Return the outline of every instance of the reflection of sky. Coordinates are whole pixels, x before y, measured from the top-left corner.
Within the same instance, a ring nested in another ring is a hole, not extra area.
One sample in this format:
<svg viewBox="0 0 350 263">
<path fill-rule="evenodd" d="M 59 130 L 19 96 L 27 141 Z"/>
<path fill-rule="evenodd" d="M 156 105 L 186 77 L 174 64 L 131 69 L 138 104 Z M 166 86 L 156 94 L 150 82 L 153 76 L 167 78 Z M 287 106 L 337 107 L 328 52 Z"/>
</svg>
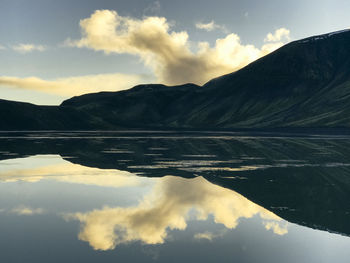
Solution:
<svg viewBox="0 0 350 263">
<path fill-rule="evenodd" d="M 141 180 L 130 173 L 125 171 L 104 169 L 104 170 L 82 166 L 77 164 L 73 164 L 67 161 L 62 160 L 59 156 L 52 155 L 42 156 L 38 155 L 33 157 L 7 160 L 1 161 L 0 180 L 5 182 L 22 181 L 33 182 L 45 179 L 52 179 L 56 181 L 81 184 L 109 187 L 135 186 L 142 182 Z"/>
<path fill-rule="evenodd" d="M 179 249 L 186 249 L 187 259 L 194 258 L 209 262 L 210 256 L 206 257 L 206 248 L 211 247 L 211 253 L 233 259 L 247 258 L 258 260 L 256 255 L 261 254 L 260 262 L 271 262 L 271 255 L 275 254 L 277 258 L 284 255 L 292 256 L 296 250 L 300 257 L 310 255 L 310 263 L 315 257 L 315 251 L 330 257 L 336 256 L 341 259 L 348 252 L 342 248 L 350 243 L 347 238 L 325 232 L 313 230 L 287 223 L 269 211 L 253 203 L 238 193 L 210 183 L 201 177 L 190 179 L 168 176 L 161 178 L 143 178 L 124 171 L 112 170 L 103 170 L 75 165 L 63 160 L 58 156 L 37 156 L 33 157 L 0 161 L 0 227 L 0 246 L 12 252 L 14 243 L 6 243 L 6 239 L 17 236 L 19 247 L 25 239 L 52 238 L 59 240 L 69 239 L 68 243 L 70 247 L 78 247 L 85 243 L 90 245 L 84 249 L 69 250 L 69 255 L 84 253 L 91 255 L 92 251 L 117 249 L 112 254 L 122 260 L 130 259 L 139 255 L 137 261 L 147 261 L 156 258 L 166 260 L 172 255 L 180 260 L 181 256 L 173 252 Z M 36 248 L 29 244 L 32 250 L 38 250 L 53 246 L 49 249 L 58 252 L 63 243 L 47 241 L 46 247 Z M 39 233 L 44 229 L 52 234 L 43 236 Z M 328 246 L 328 252 L 319 249 Z M 79 224 L 80 228 L 71 228 Z"/>
</svg>

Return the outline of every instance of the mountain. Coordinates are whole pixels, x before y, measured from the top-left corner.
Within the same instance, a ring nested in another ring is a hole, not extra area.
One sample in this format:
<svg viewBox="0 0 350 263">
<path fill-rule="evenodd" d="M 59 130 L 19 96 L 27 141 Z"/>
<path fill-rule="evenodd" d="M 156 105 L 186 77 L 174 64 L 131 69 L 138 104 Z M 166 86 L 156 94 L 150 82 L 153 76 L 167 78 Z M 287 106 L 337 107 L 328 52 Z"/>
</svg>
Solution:
<svg viewBox="0 0 350 263">
<path fill-rule="evenodd" d="M 8 101 L 9 100 L 0 100 L 0 117 L 1 121 L 0 126 L 0 130 L 61 130 L 69 128 L 70 129 L 79 129 L 84 128 L 89 129 L 93 129 L 94 127 L 91 122 L 94 118 L 91 116 L 87 116 L 86 113 L 76 111 L 75 109 L 55 106 L 39 106 L 28 103 Z"/>
<path fill-rule="evenodd" d="M 2 121 L 1 129 L 105 129 L 132 128 L 183 128 L 206 129 L 263 128 L 301 127 L 306 128 L 333 128 L 350 127 L 350 30 L 344 30 L 292 42 L 236 72 L 212 80 L 201 87 L 193 84 L 187 84 L 171 87 L 159 84 L 140 85 L 128 90 L 117 92 L 104 92 L 79 96 L 67 100 L 57 107 L 44 107 L 5 101 L 0 101 L 1 114 L 8 117 Z"/>
</svg>

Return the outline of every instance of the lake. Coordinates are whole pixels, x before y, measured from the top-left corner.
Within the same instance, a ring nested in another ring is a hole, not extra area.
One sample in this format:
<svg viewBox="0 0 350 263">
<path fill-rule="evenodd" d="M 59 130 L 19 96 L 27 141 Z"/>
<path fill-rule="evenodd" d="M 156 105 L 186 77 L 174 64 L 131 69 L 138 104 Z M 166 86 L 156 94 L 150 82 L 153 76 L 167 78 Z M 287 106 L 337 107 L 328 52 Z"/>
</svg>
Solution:
<svg viewBox="0 0 350 263">
<path fill-rule="evenodd" d="M 318 262 L 350 262 L 350 135 L 288 134 L 284 133 L 131 131 L 108 132 L 0 132 L 0 262 Z"/>
</svg>

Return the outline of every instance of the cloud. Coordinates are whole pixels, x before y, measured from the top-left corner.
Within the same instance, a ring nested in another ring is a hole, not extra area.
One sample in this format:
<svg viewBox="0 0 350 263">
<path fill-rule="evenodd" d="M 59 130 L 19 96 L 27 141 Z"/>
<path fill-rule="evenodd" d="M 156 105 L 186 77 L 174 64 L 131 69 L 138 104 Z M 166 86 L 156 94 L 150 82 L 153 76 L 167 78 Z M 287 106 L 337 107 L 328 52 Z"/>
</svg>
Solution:
<svg viewBox="0 0 350 263">
<path fill-rule="evenodd" d="M 269 32 L 264 40 L 266 42 L 278 42 L 284 40 L 290 41 L 290 30 L 289 30 L 285 28 L 278 28 L 273 34 Z"/>
<path fill-rule="evenodd" d="M 41 214 L 43 213 L 43 209 L 39 208 L 36 208 L 36 209 L 24 206 L 19 206 L 9 211 L 12 213 L 19 215 L 26 215 L 26 216 L 30 215 Z"/>
<path fill-rule="evenodd" d="M 151 3 L 145 8 L 143 13 L 146 14 L 155 14 L 159 13 L 161 9 L 161 5 L 159 1 L 155 1 Z"/>
<path fill-rule="evenodd" d="M 40 78 L 34 77 L 22 78 L 6 76 L 0 76 L 0 85 L 39 91 L 54 94 L 68 96 L 75 96 L 87 93 L 102 91 L 116 91 L 128 89 L 143 82 L 147 82 L 151 80 L 151 78 L 145 75 L 127 74 L 120 74 L 105 74 L 89 75 L 55 79 L 53 80 L 45 80 Z"/>
<path fill-rule="evenodd" d="M 235 228 L 239 223 L 239 218 L 250 218 L 258 214 L 266 222 L 276 222 L 277 226 L 281 219 L 271 212 L 253 203 L 239 194 L 230 190 L 210 183 L 200 176 L 194 179 L 187 179 L 176 177 L 168 176 L 159 179 L 152 191 L 143 198 L 138 205 L 130 207 L 105 207 L 99 210 L 94 210 L 90 212 L 69 214 L 65 216 L 66 221 L 74 219 L 80 221 L 82 225 L 81 230 L 78 236 L 80 240 L 88 242 L 95 250 L 108 250 L 113 249 L 120 244 L 136 241 L 140 241 L 146 244 L 163 244 L 168 237 L 168 231 L 173 229 L 182 230 L 186 229 L 190 211 L 195 211 L 195 220 L 206 220 L 210 214 L 213 216 L 215 223 L 220 224 L 229 229 Z M 216 234 L 208 233 L 201 233 L 196 235 L 197 238 L 205 238 L 209 240 L 213 238 Z M 270 228 L 274 230 L 278 228 Z"/>
<path fill-rule="evenodd" d="M 104 51 L 106 54 L 113 53 L 123 54 L 124 53 L 135 55 L 140 57 L 144 64 L 152 69 L 159 82 L 170 85 L 179 84 L 190 82 L 198 84 L 202 84 L 215 77 L 238 70 L 253 61 L 267 54 L 284 43 L 266 44 L 260 49 L 252 45 L 243 45 L 238 35 L 232 33 L 221 39 L 217 39 L 214 48 L 207 42 L 199 42 L 195 47 L 191 47 L 189 39 L 188 33 L 184 31 L 179 32 L 171 31 L 171 26 L 164 17 L 146 17 L 142 19 L 138 19 L 119 15 L 116 11 L 106 10 L 97 10 L 90 17 L 80 21 L 80 25 L 82 33 L 81 39 L 75 40 L 66 40 L 67 45 L 83 48 L 89 48 L 98 51 Z M 208 28 L 212 27 L 209 22 Z M 192 51 L 195 48 L 196 52 Z"/>
<path fill-rule="evenodd" d="M 288 42 L 289 42 L 291 38 L 290 35 L 290 30 L 289 30 L 285 28 L 279 28 L 273 33 L 268 33 L 264 40 L 264 41 L 266 44 L 262 46 L 262 51 L 266 53 L 269 53 L 275 50 L 284 45 L 285 41 Z"/>
<path fill-rule="evenodd" d="M 22 53 L 29 53 L 33 51 L 45 51 L 46 49 L 46 47 L 42 45 L 28 44 L 20 44 L 12 46 L 12 49 L 17 52 Z"/>
<path fill-rule="evenodd" d="M 213 20 L 211 22 L 207 23 L 200 23 L 200 22 L 195 24 L 196 28 L 208 31 L 212 31 L 218 29 L 222 30 L 223 32 L 227 32 L 227 30 L 225 26 L 216 24 Z"/>
<path fill-rule="evenodd" d="M 39 155 L 25 158 L 17 158 L 15 161 L 11 160 L 5 160 L 0 162 L 4 167 L 0 172 L 0 181 L 5 182 L 15 182 L 19 181 L 30 182 L 37 182 L 46 179 L 54 180 L 60 182 L 76 184 L 91 185 L 105 187 L 115 187 L 113 188 L 136 186 L 140 185 L 140 178 L 131 173 L 114 169 L 104 169 L 92 168 L 70 163 L 69 161 L 62 160 L 60 156 L 44 156 Z"/>
<path fill-rule="evenodd" d="M 102 91 L 116 91 L 128 89 L 140 83 L 158 82 L 170 85 L 189 83 L 203 84 L 213 78 L 218 76 L 236 71 L 257 59 L 275 50 L 283 45 L 285 40 L 289 40 L 289 30 L 282 28 L 278 29 L 274 34 L 270 33 L 266 36 L 264 45 L 260 48 L 250 45 L 242 44 L 240 38 L 237 34 L 232 33 L 216 40 L 214 46 L 205 41 L 196 43 L 189 41 L 188 33 L 184 31 L 176 32 L 171 30 L 171 26 L 165 18 L 156 16 L 139 19 L 119 15 L 116 11 L 106 10 L 97 10 L 89 17 L 80 21 L 82 36 L 79 40 L 66 40 L 65 45 L 81 48 L 88 48 L 107 53 L 130 54 L 140 57 L 141 61 L 154 72 L 155 77 L 135 74 L 101 74 L 82 76 L 77 76 L 47 80 L 36 77 L 19 78 L 14 76 L 0 76 L 0 85 L 5 86 L 32 90 L 64 96 L 75 96 L 87 93 Z M 44 46 L 36 46 L 32 44 L 21 44 L 12 48 L 23 53 L 35 50 L 45 50 Z M 199 26 L 208 29 L 221 27 L 212 21 L 207 24 L 200 24 Z M 154 6 L 159 6 L 155 1 Z"/>
<path fill-rule="evenodd" d="M 5 46 L 1 45 L 0 46 L 0 50 L 5 50 L 7 48 Z"/>
</svg>

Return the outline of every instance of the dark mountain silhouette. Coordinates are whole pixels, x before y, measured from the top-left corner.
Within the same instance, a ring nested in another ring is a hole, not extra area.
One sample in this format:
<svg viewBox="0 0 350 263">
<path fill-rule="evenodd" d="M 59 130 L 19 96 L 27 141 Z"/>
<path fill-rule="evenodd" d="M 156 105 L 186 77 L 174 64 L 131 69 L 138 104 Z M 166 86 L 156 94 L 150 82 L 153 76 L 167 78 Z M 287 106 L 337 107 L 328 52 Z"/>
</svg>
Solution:
<svg viewBox="0 0 350 263">
<path fill-rule="evenodd" d="M 92 116 L 88 116 L 83 112 L 79 112 L 74 109 L 55 106 L 39 106 L 28 103 L 8 101 L 0 99 L 0 130 L 46 130 L 59 129 L 59 130 L 68 128 L 75 129 L 82 127 L 89 129 L 94 128 L 90 123 Z"/>
<path fill-rule="evenodd" d="M 331 128 L 350 127 L 350 30 L 336 32 L 292 42 L 236 72 L 212 80 L 201 87 L 192 84 L 170 87 L 162 85 L 140 85 L 128 90 L 117 92 L 104 92 L 79 96 L 67 100 L 57 107 L 40 106 L 6 101 L 0 101 L 2 130 L 21 129 L 103 129 L 134 128 L 174 128 L 215 129 L 295 127 L 318 128 Z"/>
</svg>

